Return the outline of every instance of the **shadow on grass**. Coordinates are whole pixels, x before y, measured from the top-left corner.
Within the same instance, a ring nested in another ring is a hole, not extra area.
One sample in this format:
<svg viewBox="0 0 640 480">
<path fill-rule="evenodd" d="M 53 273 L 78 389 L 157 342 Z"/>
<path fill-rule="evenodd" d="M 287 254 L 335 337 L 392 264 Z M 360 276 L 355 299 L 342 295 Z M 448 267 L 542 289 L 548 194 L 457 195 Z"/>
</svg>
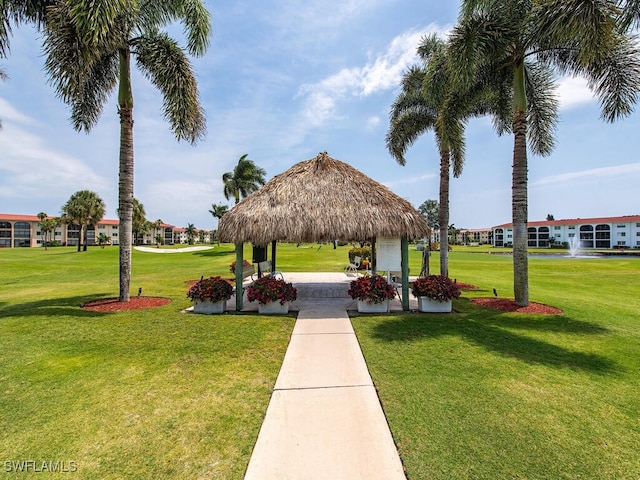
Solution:
<svg viewBox="0 0 640 480">
<path fill-rule="evenodd" d="M 91 295 L 62 298 L 45 299 L 5 306 L 0 306 L 0 318 L 39 316 L 63 316 L 86 317 L 90 318 L 104 316 L 104 313 L 84 310 L 80 307 L 85 303 L 107 297 L 107 293 L 97 293 Z"/>
<path fill-rule="evenodd" d="M 235 254 L 235 248 L 220 247 L 216 247 L 210 250 L 195 251 L 190 253 L 195 256 L 214 257 L 227 256 L 231 254 Z M 234 259 L 235 261 L 235 256 Z"/>
<path fill-rule="evenodd" d="M 618 364 L 598 354 L 575 351 L 508 330 L 515 327 L 543 332 L 548 332 L 572 334 L 603 334 L 607 329 L 587 322 L 570 319 L 564 316 L 554 315 L 507 316 L 502 312 L 479 308 L 469 309 L 463 306 L 464 311 L 446 315 L 440 314 L 404 314 L 375 325 L 373 329 L 373 337 L 388 342 L 408 342 L 426 339 L 435 339 L 445 336 L 456 336 L 490 351 L 531 364 L 540 364 L 558 368 L 567 368 L 588 371 L 599 374 L 614 373 L 621 368 Z"/>
</svg>

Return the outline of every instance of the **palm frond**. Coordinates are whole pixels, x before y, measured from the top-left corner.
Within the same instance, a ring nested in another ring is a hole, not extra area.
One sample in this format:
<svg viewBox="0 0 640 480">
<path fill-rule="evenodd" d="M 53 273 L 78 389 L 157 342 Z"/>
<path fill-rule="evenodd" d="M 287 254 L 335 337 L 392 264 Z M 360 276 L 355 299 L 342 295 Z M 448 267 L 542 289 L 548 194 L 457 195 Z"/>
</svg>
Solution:
<svg viewBox="0 0 640 480">
<path fill-rule="evenodd" d="M 559 103 L 554 91 L 554 76 L 552 71 L 541 64 L 530 62 L 525 62 L 525 85 L 528 102 L 526 115 L 527 121 L 527 139 L 533 153 L 542 156 L 549 156 L 554 148 L 554 140 L 557 127 Z"/>
<path fill-rule="evenodd" d="M 206 129 L 206 122 L 204 112 L 199 100 L 197 84 L 191 65 L 187 57 L 174 40 L 170 38 L 166 33 L 144 35 L 137 39 L 133 47 L 136 58 L 137 64 L 143 73 L 163 94 L 163 113 L 166 119 L 170 122 L 172 129 L 179 140 L 187 140 L 193 144 L 203 137 Z"/>
</svg>

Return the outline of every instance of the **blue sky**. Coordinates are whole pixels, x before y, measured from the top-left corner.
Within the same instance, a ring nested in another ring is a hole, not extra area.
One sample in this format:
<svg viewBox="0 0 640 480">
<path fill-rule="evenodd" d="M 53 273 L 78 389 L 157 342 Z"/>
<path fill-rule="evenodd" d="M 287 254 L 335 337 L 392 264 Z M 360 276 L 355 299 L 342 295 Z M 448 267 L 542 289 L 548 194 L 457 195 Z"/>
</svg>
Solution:
<svg viewBox="0 0 640 480">
<path fill-rule="evenodd" d="M 427 199 L 438 199 L 438 156 L 431 132 L 426 134 L 407 152 L 407 166 L 401 167 L 390 157 L 385 147 L 389 108 L 396 96 L 402 72 L 415 61 L 415 48 L 424 33 L 446 33 L 456 21 L 459 3 L 430 0 L 240 0 L 231 2 L 208 2 L 214 33 L 207 55 L 193 61 L 207 118 L 207 137 L 195 146 L 175 140 L 160 112 L 161 96 L 141 74 L 134 73 L 135 196 L 144 204 L 148 220 L 160 219 L 182 228 L 192 222 L 197 228 L 212 229 L 217 224 L 208 211 L 213 203 L 225 203 L 221 178 L 244 153 L 267 171 L 267 179 L 322 151 L 357 168 L 417 206 Z M 0 83 L 0 213 L 34 214 L 43 211 L 55 216 L 72 193 L 86 188 L 96 191 L 107 203 L 107 218 L 116 218 L 119 126 L 115 98 L 106 105 L 101 119 L 89 135 L 75 132 L 68 121 L 69 110 L 56 96 L 43 71 L 43 59 L 37 34 L 29 26 L 14 30 L 9 58 L 0 61 L 9 79 Z M 549 212 L 557 219 L 640 214 L 640 161 L 637 155 L 640 139 L 639 113 L 611 125 L 600 120 L 598 105 L 581 79 L 560 79 L 558 92 L 562 105 L 555 152 L 548 158 L 529 156 L 529 220 L 543 220 Z M 467 130 L 467 158 L 462 176 L 451 181 L 451 222 L 461 228 L 483 228 L 511 221 L 511 189 L 512 137 L 496 137 L 487 118 L 470 121 Z"/>
</svg>

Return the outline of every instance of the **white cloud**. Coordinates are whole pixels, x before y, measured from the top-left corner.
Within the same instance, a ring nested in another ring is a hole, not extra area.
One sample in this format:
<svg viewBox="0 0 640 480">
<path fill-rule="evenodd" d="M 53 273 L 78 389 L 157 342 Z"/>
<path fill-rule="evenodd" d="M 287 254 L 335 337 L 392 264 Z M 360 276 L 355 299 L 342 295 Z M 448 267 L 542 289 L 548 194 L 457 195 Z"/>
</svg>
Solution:
<svg viewBox="0 0 640 480">
<path fill-rule="evenodd" d="M 35 120 L 23 114 L 17 110 L 8 102 L 2 98 L 0 98 L 0 119 L 5 121 L 9 120 L 24 124 L 36 124 Z"/>
<path fill-rule="evenodd" d="M 435 32 L 444 35 L 449 29 L 431 24 L 422 31 L 411 30 L 394 37 L 385 50 L 372 58 L 363 66 L 358 67 L 346 68 L 316 83 L 301 85 L 296 97 L 306 97 L 306 105 L 304 111 L 305 120 L 316 126 L 322 125 L 327 120 L 338 117 L 336 105 L 339 101 L 349 97 L 367 97 L 374 94 L 397 88 L 400 83 L 402 75 L 406 68 L 416 61 L 416 49 L 422 37 L 428 32 Z"/>
<path fill-rule="evenodd" d="M 593 101 L 594 97 L 590 89 L 588 88 L 586 80 L 580 77 L 566 77 L 560 80 L 557 92 L 560 102 L 560 109 L 570 109 Z"/>
<path fill-rule="evenodd" d="M 52 150 L 41 137 L 26 131 L 7 121 L 3 126 L 3 130 L 0 134 L 0 148 L 3 157 L 0 167 L 2 174 L 4 187 L 0 191 L 0 196 L 12 198 L 49 198 L 53 191 L 67 196 L 80 189 L 87 188 L 96 191 L 102 196 L 111 189 L 105 178 L 97 174 L 85 164 L 73 156 Z M 24 115 L 24 123 L 36 122 Z"/>
<path fill-rule="evenodd" d="M 418 183 L 437 177 L 437 175 L 433 173 L 428 173 L 430 174 L 425 174 L 408 178 L 387 182 L 381 182 L 386 186 L 391 189 L 395 188 L 401 185 L 414 184 Z"/>
<path fill-rule="evenodd" d="M 624 177 L 626 176 L 640 173 L 640 162 L 638 163 L 634 163 L 608 167 L 604 167 L 555 175 L 544 177 L 532 184 L 537 186 L 561 183 L 569 183 L 577 180 L 608 177 Z"/>
</svg>

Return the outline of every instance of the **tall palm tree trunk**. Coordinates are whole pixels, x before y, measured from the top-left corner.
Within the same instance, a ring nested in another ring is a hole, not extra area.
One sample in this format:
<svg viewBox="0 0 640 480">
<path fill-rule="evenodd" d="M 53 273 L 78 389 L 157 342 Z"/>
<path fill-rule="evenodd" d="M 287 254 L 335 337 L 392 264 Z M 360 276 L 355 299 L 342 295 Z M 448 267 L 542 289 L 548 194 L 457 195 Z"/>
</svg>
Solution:
<svg viewBox="0 0 640 480">
<path fill-rule="evenodd" d="M 519 306 L 527 306 L 529 302 L 528 275 L 528 254 L 527 235 L 528 213 L 528 197 L 527 186 L 528 180 L 527 147 L 526 143 L 527 131 L 527 123 L 526 116 L 527 102 L 525 90 L 524 71 L 524 63 L 520 63 L 514 70 L 514 118 L 513 122 L 514 144 L 512 175 L 512 211 L 513 233 L 513 258 L 514 292 L 515 303 Z"/>
<path fill-rule="evenodd" d="M 449 276 L 448 269 L 448 235 L 449 213 L 449 201 L 450 177 L 449 173 L 450 169 L 450 153 L 448 149 L 444 149 L 440 151 L 440 176 L 439 199 L 439 205 L 438 220 L 440 227 L 440 274 L 447 277 Z"/>
<path fill-rule="evenodd" d="M 118 102 L 119 100 L 120 132 L 119 181 L 119 239 L 120 285 L 119 302 L 129 302 L 131 264 L 132 226 L 134 194 L 134 161 L 133 138 L 133 99 L 131 91 L 130 70 L 130 60 L 128 50 L 120 50 L 120 76 Z"/>
<path fill-rule="evenodd" d="M 513 229 L 513 256 L 514 278 L 514 291 L 515 303 L 520 306 L 527 306 L 529 301 L 528 280 L 528 259 L 527 230 L 528 216 L 527 183 L 526 123 L 525 112 L 517 112 L 514 121 L 514 159 L 512 177 L 512 207 Z"/>
</svg>

